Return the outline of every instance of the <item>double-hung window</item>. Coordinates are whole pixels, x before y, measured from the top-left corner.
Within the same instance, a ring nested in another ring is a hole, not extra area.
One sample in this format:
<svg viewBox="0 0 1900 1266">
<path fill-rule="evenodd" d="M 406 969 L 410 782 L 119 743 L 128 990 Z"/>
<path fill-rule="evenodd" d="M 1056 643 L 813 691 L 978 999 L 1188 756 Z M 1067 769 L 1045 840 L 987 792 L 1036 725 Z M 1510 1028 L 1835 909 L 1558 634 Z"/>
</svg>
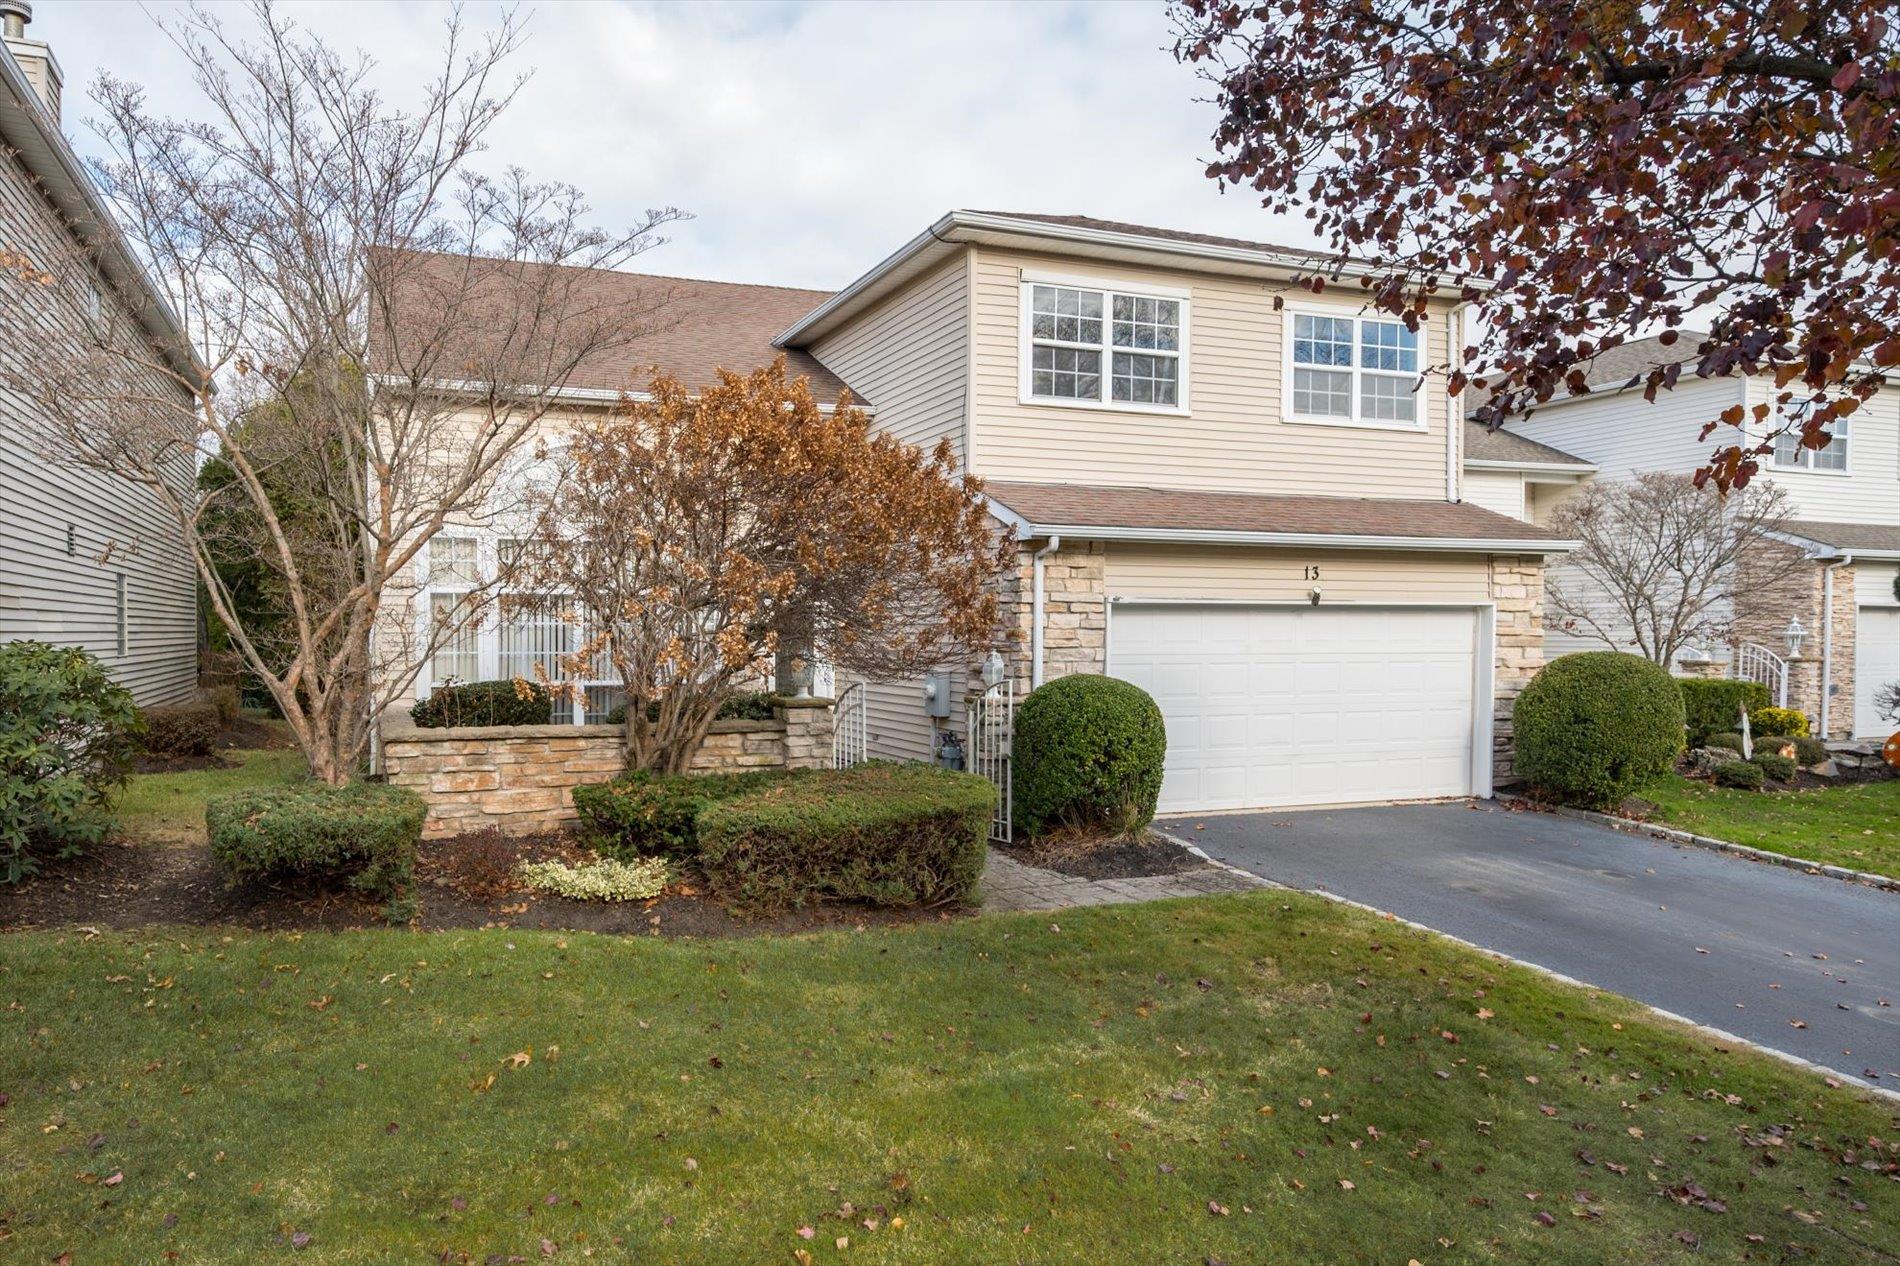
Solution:
<svg viewBox="0 0 1900 1266">
<path fill-rule="evenodd" d="M 1026 402 L 1088 403 L 1135 410 L 1180 411 L 1185 398 L 1184 343 L 1187 305 L 1185 299 L 1124 290 L 1052 283 L 1025 283 L 1026 365 L 1022 395 Z"/>
<path fill-rule="evenodd" d="M 1398 321 L 1362 316 L 1291 312 L 1289 411 L 1295 420 L 1414 429 L 1423 427 L 1419 382 L 1419 335 Z"/>
<path fill-rule="evenodd" d="M 474 681 L 480 678 L 479 628 L 468 612 L 469 592 L 479 585 L 478 539 L 474 537 L 438 535 L 429 540 L 429 616 L 432 625 L 430 637 L 435 646 L 429 677 L 431 684 Z"/>
<path fill-rule="evenodd" d="M 1779 468 L 1845 472 L 1847 468 L 1849 443 L 1849 419 L 1838 416 L 1827 425 L 1832 437 L 1826 447 L 1819 449 L 1805 448 L 1801 442 L 1803 425 L 1813 406 L 1812 401 L 1794 401 L 1776 407 L 1775 414 L 1774 465 Z"/>
</svg>

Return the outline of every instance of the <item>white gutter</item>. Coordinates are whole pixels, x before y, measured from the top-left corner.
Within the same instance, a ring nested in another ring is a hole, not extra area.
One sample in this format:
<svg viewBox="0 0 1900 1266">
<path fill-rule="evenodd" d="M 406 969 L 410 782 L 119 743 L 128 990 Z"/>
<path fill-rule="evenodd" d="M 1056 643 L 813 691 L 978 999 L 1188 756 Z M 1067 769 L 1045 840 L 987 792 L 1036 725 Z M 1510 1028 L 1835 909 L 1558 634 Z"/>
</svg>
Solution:
<svg viewBox="0 0 1900 1266">
<path fill-rule="evenodd" d="M 616 404 L 624 400 L 636 403 L 651 403 L 654 398 L 649 391 L 565 386 L 556 388 L 546 388 L 533 384 L 525 384 L 519 389 L 526 395 L 546 395 L 555 400 L 576 403 Z M 422 388 L 432 391 L 457 394 L 484 395 L 492 389 L 493 384 L 476 380 L 427 379 L 422 382 Z M 365 376 L 370 383 L 394 388 L 412 386 L 410 377 L 398 374 L 376 373 Z M 867 414 L 875 415 L 876 407 L 858 399 L 853 406 Z M 821 413 L 835 413 L 836 403 L 819 403 L 818 408 Z"/>
<path fill-rule="evenodd" d="M 1833 630 L 1834 574 L 1839 567 L 1853 564 L 1854 557 L 1851 552 L 1823 565 L 1822 643 L 1823 647 L 1820 692 L 1820 736 L 1824 741 L 1829 734 L 1833 657 Z"/>
<path fill-rule="evenodd" d="M 1090 540 L 1193 544 L 1283 546 L 1353 549 L 1379 549 L 1436 552 L 1529 553 L 1547 554 L 1572 552 L 1582 543 L 1572 540 L 1504 538 L 1436 538 L 1405 536 L 1123 527 L 1070 524 L 1031 524 L 1027 536 L 1065 535 Z"/>
<path fill-rule="evenodd" d="M 1045 558 L 1060 548 L 1062 540 L 1060 534 L 1052 534 L 1043 546 L 1032 555 L 1032 630 L 1031 685 L 1032 690 L 1044 682 L 1044 588 Z"/>
<path fill-rule="evenodd" d="M 1467 470 L 1498 471 L 1536 473 L 1565 474 L 1581 477 L 1596 472 L 1600 469 L 1595 463 L 1580 462 L 1569 463 L 1466 458 L 1463 464 Z"/>
</svg>

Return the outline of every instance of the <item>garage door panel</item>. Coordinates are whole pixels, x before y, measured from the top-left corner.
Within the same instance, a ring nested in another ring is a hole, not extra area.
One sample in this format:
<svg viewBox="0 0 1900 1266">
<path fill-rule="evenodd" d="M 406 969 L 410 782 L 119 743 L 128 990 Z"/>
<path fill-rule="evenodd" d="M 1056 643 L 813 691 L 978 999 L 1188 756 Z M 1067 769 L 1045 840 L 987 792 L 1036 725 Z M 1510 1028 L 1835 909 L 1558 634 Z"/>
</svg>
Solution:
<svg viewBox="0 0 1900 1266">
<path fill-rule="evenodd" d="M 1477 618 L 1473 610 L 1351 610 L 1118 604 L 1113 619 L 1111 673 L 1149 689 L 1166 717 L 1170 750 L 1160 803 L 1167 812 L 1460 795 L 1471 791 Z"/>
<path fill-rule="evenodd" d="M 1857 610 L 1855 655 L 1854 728 L 1857 737 L 1883 738 L 1892 732 L 1892 726 L 1873 706 L 1874 695 L 1882 685 L 1900 680 L 1900 607 L 1882 607 L 1866 606 Z"/>
</svg>

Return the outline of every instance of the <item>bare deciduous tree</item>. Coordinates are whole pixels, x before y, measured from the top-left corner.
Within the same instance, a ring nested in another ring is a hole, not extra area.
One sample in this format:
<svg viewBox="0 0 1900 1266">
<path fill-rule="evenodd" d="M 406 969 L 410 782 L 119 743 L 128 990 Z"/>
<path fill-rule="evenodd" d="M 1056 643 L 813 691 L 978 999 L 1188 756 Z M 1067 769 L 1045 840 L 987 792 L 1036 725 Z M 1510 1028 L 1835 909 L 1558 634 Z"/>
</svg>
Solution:
<svg viewBox="0 0 1900 1266">
<path fill-rule="evenodd" d="M 929 455 L 871 428 L 869 416 L 844 400 L 830 413 L 818 407 L 804 378 L 786 379 L 784 358 L 745 377 L 730 373 L 696 395 L 665 374 L 655 377 L 645 398 L 578 423 L 557 463 L 563 468 L 555 496 L 537 491 L 536 548 L 526 570 L 541 591 L 572 596 L 552 601 L 591 634 L 564 667 L 574 679 L 597 676 L 591 661 L 604 656 L 627 690 L 627 761 L 633 769 L 684 771 L 725 696 L 780 655 L 813 656 L 872 678 L 901 674 L 988 646 L 998 633 L 999 607 L 994 581 L 1014 564 L 1014 535 L 992 529 L 978 480 L 960 474 L 947 444 Z"/>
<path fill-rule="evenodd" d="M 1570 632 L 1585 632 L 1666 666 L 1686 647 L 1726 645 L 1732 640 L 1737 599 L 1742 593 L 1768 590 L 1811 563 L 1800 550 L 1774 539 L 1788 519 L 1783 493 L 1770 485 L 1758 485 L 1723 496 L 1677 475 L 1655 471 L 1625 482 L 1590 482 L 1553 514 L 1549 527 L 1561 536 L 1580 541 L 1580 547 L 1546 575 L 1546 623 Z"/>
<path fill-rule="evenodd" d="M 35 440 L 53 458 L 109 472 L 150 488 L 176 519 L 218 617 L 251 670 L 273 695 L 318 779 L 342 784 L 360 767 L 375 714 L 410 691 L 416 673 L 453 629 L 384 619 L 384 606 L 439 528 L 492 513 L 495 488 L 581 366 L 625 347 L 665 319 L 666 294 L 633 304 L 607 298 L 593 270 L 616 267 L 661 240 L 655 232 L 680 213 L 655 209 L 625 230 L 594 229 L 578 190 L 474 170 L 470 162 L 522 83 L 500 69 L 522 38 L 512 15 L 488 37 L 473 39 L 452 16 L 437 72 L 400 108 L 371 86 L 372 63 L 342 56 L 260 3 L 249 11 L 251 34 L 235 35 L 204 10 L 163 25 L 207 104 L 202 118 L 176 121 L 150 112 L 141 88 L 104 76 L 93 87 L 110 156 L 95 172 L 133 247 L 178 317 L 196 359 L 167 354 L 140 331 L 138 296 L 130 288 L 85 317 L 83 337 L 51 347 L 34 379 L 7 384 L 37 399 L 46 420 Z M 269 632 L 249 627 L 217 565 L 234 552 L 251 554 L 281 595 L 287 618 Z M 20 294 L 84 293 L 99 271 L 79 254 L 0 274 Z M 215 456 L 220 477 L 198 496 L 191 472 Z"/>
</svg>

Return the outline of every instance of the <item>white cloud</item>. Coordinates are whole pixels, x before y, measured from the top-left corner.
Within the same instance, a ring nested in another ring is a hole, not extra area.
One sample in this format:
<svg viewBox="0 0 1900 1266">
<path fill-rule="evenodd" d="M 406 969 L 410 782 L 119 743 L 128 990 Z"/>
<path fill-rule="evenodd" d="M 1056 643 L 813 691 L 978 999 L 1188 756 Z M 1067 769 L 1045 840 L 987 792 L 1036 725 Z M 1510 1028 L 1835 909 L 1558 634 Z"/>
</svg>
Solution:
<svg viewBox="0 0 1900 1266">
<path fill-rule="evenodd" d="M 1222 193 L 1202 174 L 1215 115 L 1204 84 L 1175 62 L 1162 4 L 777 4 L 656 6 L 605 2 L 540 5 L 515 68 L 533 76 L 495 133 L 485 161 L 580 185 L 606 222 L 626 221 L 647 205 L 674 204 L 696 216 L 640 265 L 656 272 L 813 287 L 841 286 L 952 207 L 1077 213 L 1299 245 L 1312 242 L 1302 221 L 1272 218 L 1247 193 Z M 31 34 L 51 41 L 68 75 L 68 128 L 86 150 L 84 87 L 100 69 L 147 86 L 159 107 L 190 114 L 196 105 L 183 60 L 134 4 L 40 0 Z M 343 48 L 360 47 L 378 60 L 377 82 L 396 99 L 425 71 L 439 46 L 445 7 L 364 1 L 352 4 L 288 4 L 284 10 Z M 471 22 L 494 22 L 500 10 L 468 9 Z"/>
</svg>

